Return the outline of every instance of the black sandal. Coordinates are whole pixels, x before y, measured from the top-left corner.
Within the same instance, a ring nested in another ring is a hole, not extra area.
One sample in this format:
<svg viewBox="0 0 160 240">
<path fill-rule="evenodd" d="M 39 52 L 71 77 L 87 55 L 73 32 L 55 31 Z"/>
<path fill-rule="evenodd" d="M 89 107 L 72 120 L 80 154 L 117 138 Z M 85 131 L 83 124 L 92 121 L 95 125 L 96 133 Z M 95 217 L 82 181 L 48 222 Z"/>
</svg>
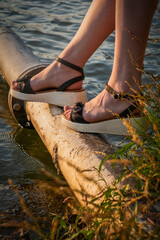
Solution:
<svg viewBox="0 0 160 240">
<path fill-rule="evenodd" d="M 130 120 L 130 124 L 135 128 L 141 130 L 143 129 L 141 128 L 148 129 L 148 124 L 138 108 L 138 102 L 134 99 L 136 99 L 136 95 L 133 95 L 125 93 L 119 93 L 117 92 L 107 84 L 106 83 L 105 89 L 114 96 L 115 99 L 134 101 L 131 105 L 115 118 L 113 119 L 94 123 L 90 123 L 85 120 L 82 115 L 83 111 L 84 104 L 81 102 L 76 103 L 75 107 L 72 109 L 70 119 L 71 117 L 71 121 L 67 120 L 65 116 L 63 114 L 62 121 L 63 124 L 71 129 L 81 132 L 102 133 L 114 134 L 119 135 L 126 135 L 128 131 L 127 130 L 127 129 L 123 123 L 122 118 L 129 118 Z"/>
<path fill-rule="evenodd" d="M 84 73 L 82 68 L 71 63 L 61 58 L 57 57 L 55 60 L 81 73 L 82 75 L 71 79 L 67 81 L 57 88 L 55 88 L 47 89 L 36 92 L 33 91 L 31 87 L 30 82 L 31 77 L 25 76 L 24 78 L 18 79 L 14 82 L 20 83 L 20 89 L 18 90 L 11 89 L 11 95 L 16 98 L 21 100 L 39 102 L 44 102 L 52 104 L 59 106 L 72 105 L 73 105 L 78 101 L 82 101 L 84 104 L 87 100 L 87 97 L 85 89 L 75 90 L 67 90 L 68 87 L 77 82 L 80 81 L 84 80 Z"/>
</svg>

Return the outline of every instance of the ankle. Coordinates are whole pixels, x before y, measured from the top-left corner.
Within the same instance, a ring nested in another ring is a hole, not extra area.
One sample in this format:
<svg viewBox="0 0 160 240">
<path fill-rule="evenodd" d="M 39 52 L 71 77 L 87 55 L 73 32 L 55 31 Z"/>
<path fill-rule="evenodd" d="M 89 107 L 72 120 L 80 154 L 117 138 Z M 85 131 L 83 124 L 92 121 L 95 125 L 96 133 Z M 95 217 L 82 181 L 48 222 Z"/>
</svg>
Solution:
<svg viewBox="0 0 160 240">
<path fill-rule="evenodd" d="M 88 59 L 84 59 L 84 57 L 80 57 L 79 51 L 78 53 L 76 48 L 76 51 L 75 48 L 73 52 L 73 50 L 66 53 L 65 51 L 60 54 L 59 57 L 69 62 L 78 66 L 79 67 L 84 68 L 85 65 Z"/>
<path fill-rule="evenodd" d="M 132 94 L 136 91 L 140 92 L 141 88 L 141 82 L 142 74 L 136 70 L 136 72 L 132 73 L 131 69 L 127 69 L 125 68 L 118 71 L 119 70 L 113 70 L 111 76 L 109 80 L 108 85 L 112 87 L 115 91 L 120 92 L 128 93 Z"/>
<path fill-rule="evenodd" d="M 119 93 L 121 92 L 122 93 L 126 93 L 135 94 L 135 92 L 140 92 L 141 90 L 141 81 L 137 81 L 133 79 L 132 82 L 130 79 L 125 81 L 123 80 L 122 82 L 119 77 L 118 82 L 116 79 L 115 81 L 111 79 L 110 81 L 109 79 L 108 85 L 112 87 L 113 89 Z"/>
<path fill-rule="evenodd" d="M 31 78 L 31 86 L 34 91 L 38 91 L 42 89 L 49 88 L 57 88 L 62 84 L 70 79 L 83 75 L 77 71 L 66 66 L 56 61 L 53 61 L 49 66 L 39 73 Z M 68 89 L 78 90 L 82 88 L 82 81 L 79 81 L 79 82 L 72 84 Z"/>
<path fill-rule="evenodd" d="M 84 74 L 83 69 L 74 63 L 63 58 L 57 57 L 53 63 L 54 72 L 55 72 L 57 78 L 58 75 L 57 81 L 59 82 L 61 78 L 62 82 L 62 83 L 72 79 L 74 80 L 75 78 L 75 83 L 68 87 L 68 89 L 81 89 L 82 85 L 82 81 L 84 78 Z M 77 78 L 78 76 L 79 80 Z"/>
</svg>

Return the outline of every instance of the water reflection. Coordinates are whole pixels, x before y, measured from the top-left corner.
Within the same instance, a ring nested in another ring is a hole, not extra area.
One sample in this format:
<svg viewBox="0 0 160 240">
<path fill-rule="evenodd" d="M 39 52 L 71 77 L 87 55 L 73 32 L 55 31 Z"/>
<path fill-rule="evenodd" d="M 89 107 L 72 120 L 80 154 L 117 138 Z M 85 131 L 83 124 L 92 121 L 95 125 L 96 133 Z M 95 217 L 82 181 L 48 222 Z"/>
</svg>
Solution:
<svg viewBox="0 0 160 240">
<path fill-rule="evenodd" d="M 64 211 L 65 204 L 63 204 L 63 199 L 62 194 L 58 193 L 56 189 L 60 187 L 53 178 L 56 172 L 56 170 L 52 161 L 51 157 L 35 130 L 30 130 L 24 129 L 17 125 L 10 112 L 8 106 L 8 86 L 2 77 L 0 80 L 0 223 L 6 223 L 12 219 L 20 221 L 24 219 L 27 220 L 28 218 L 22 208 L 17 195 L 8 183 L 8 179 L 12 179 L 13 183 L 24 200 L 31 212 L 37 217 L 37 221 L 46 221 L 43 227 L 49 231 L 49 224 L 51 221 L 52 216 L 51 212 L 58 213 Z M 10 235 L 13 230 L 5 230 L 5 235 Z M 45 173 L 46 172 L 53 174 L 52 179 Z M 0 237 L 2 232 L 4 233 L 4 230 L 0 229 Z M 37 239 L 34 235 L 33 239 Z M 9 215 L 9 218 L 6 216 Z"/>
</svg>

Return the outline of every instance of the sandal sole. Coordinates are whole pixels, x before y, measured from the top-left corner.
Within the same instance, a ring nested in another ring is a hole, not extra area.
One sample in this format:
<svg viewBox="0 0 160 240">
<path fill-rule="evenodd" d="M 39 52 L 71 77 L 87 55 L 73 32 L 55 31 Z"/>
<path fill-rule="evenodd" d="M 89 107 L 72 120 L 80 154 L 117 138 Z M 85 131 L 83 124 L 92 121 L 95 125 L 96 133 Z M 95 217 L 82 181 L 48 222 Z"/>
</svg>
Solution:
<svg viewBox="0 0 160 240">
<path fill-rule="evenodd" d="M 96 123 L 91 123 L 87 124 L 72 122 L 66 119 L 64 115 L 62 115 L 62 123 L 67 127 L 73 130 L 75 130 L 79 132 L 94 133 L 103 133 L 119 135 L 129 135 L 129 131 L 128 130 L 121 119 L 116 119 L 108 120 Z M 135 130 L 139 131 L 143 131 L 143 132 L 149 129 L 149 123 L 143 115 L 142 117 L 130 118 L 129 121 L 130 124 Z"/>
<path fill-rule="evenodd" d="M 19 92 L 12 89 L 11 90 L 11 96 L 21 100 L 27 101 L 38 102 L 43 102 L 56 105 L 62 107 L 63 107 L 66 105 L 73 105 L 77 102 L 80 101 L 83 103 L 87 102 L 87 96 L 86 91 L 85 89 L 74 91 L 62 91 L 64 92 L 56 91 L 49 91 L 41 92 L 33 94 L 28 94 Z"/>
</svg>

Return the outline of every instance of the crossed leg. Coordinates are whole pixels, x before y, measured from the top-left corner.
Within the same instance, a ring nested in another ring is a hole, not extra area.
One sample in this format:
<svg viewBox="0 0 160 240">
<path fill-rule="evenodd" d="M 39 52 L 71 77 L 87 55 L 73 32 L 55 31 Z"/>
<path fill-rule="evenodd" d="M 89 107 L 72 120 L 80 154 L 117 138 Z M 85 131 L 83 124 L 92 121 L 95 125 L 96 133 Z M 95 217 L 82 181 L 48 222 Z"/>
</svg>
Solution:
<svg viewBox="0 0 160 240">
<path fill-rule="evenodd" d="M 68 45 L 64 50 L 59 56 L 61 58 L 75 64 L 76 65 L 83 68 L 85 64 L 89 58 L 96 50 L 102 43 L 112 32 L 115 28 L 115 0 L 109 1 L 111 0 L 93 0 L 83 21 L 79 29 L 74 37 Z M 33 91 L 38 91 L 42 89 L 46 89 L 54 87 L 56 88 L 66 81 L 72 78 L 79 76 L 81 74 L 76 71 L 67 67 L 60 63 L 53 61 L 54 62 L 44 70 L 37 75 L 33 76 L 30 83 Z M 82 85 L 82 81 L 73 84 L 67 89 L 81 89 Z M 19 84 L 15 82 L 12 85 L 13 89 L 19 89 Z"/>
<path fill-rule="evenodd" d="M 133 93 L 131 88 L 135 90 L 139 90 L 139 85 L 141 85 L 141 72 L 136 69 L 139 68 L 143 68 L 143 63 L 146 46 L 149 32 L 153 15 L 157 5 L 158 1 L 156 0 L 142 0 L 138 1 L 132 0 L 116 0 L 115 15 L 116 20 L 115 27 L 116 32 L 115 47 L 114 61 L 113 66 L 112 73 L 109 80 L 108 85 L 118 92 Z M 112 95 L 105 90 L 103 90 L 99 95 L 90 101 L 85 104 L 83 110 L 83 117 L 86 121 L 91 122 L 96 122 L 100 121 L 114 118 L 113 113 L 119 114 L 125 110 L 130 104 L 129 102 L 120 100 L 116 100 Z M 66 106 L 64 108 L 64 114 L 68 120 L 70 119 L 70 115 L 73 108 L 74 107 Z"/>
</svg>

